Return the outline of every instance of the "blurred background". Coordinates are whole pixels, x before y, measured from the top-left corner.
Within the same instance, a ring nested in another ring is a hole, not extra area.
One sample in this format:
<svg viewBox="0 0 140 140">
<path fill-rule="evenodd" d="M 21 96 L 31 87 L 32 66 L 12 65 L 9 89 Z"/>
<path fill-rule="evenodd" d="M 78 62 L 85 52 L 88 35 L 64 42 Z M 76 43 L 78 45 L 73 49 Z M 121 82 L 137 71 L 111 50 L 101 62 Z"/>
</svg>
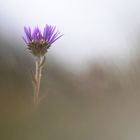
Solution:
<svg viewBox="0 0 140 140">
<path fill-rule="evenodd" d="M 0 0 L 0 52 L 0 139 L 5 140 L 69 140 L 140 140 L 140 48 L 140 0 L 50 0 Z M 22 39 L 24 35 L 23 26 L 31 26 L 32 28 L 37 25 L 43 29 L 46 23 L 57 26 L 57 28 L 64 36 L 53 44 L 52 48 L 48 52 L 42 79 L 41 84 L 41 95 L 42 99 L 36 110 L 33 105 L 33 90 L 31 82 L 31 70 L 34 70 L 34 58 L 26 48 L 26 46 Z"/>
</svg>

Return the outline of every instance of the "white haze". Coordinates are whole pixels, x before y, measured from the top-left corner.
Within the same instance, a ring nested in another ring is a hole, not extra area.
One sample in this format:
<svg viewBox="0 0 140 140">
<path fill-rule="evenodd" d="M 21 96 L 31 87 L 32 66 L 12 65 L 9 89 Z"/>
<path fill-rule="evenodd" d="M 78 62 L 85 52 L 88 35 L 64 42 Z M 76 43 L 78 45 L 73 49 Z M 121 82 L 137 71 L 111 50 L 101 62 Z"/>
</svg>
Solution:
<svg viewBox="0 0 140 140">
<path fill-rule="evenodd" d="M 130 59 L 132 46 L 136 30 L 139 25 L 140 21 L 140 0 L 49 0 L 0 0 L 0 4 L 1 8 L 0 10 L 0 14 L 2 29 L 6 31 L 6 35 L 13 35 L 14 31 L 14 39 L 21 41 L 21 47 L 24 47 L 23 41 L 21 39 L 23 32 L 23 26 L 28 25 L 33 27 L 37 25 L 43 28 L 46 23 L 58 26 L 57 27 L 64 35 L 60 40 L 55 43 L 53 48 L 51 49 L 49 53 L 57 58 L 61 62 L 68 65 L 73 69 L 83 69 L 86 64 L 91 61 L 99 59 L 107 59 L 116 61 L 120 62 L 124 62 Z"/>
</svg>

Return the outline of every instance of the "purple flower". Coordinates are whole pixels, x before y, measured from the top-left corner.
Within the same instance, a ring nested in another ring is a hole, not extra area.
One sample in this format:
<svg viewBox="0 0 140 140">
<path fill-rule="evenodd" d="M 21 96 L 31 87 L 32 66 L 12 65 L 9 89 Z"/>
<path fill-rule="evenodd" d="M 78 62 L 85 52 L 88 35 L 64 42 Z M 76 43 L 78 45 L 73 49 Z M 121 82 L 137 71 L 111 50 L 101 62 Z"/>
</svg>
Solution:
<svg viewBox="0 0 140 140">
<path fill-rule="evenodd" d="M 46 25 L 44 29 L 43 34 L 38 27 L 35 27 L 33 31 L 32 32 L 30 27 L 24 27 L 24 32 L 25 30 L 26 37 L 23 37 L 23 39 L 27 45 L 29 50 L 31 50 L 32 53 L 36 56 L 44 56 L 47 51 L 48 48 L 58 39 L 62 36 L 64 36 L 59 33 L 61 32 L 56 31 L 55 32 L 56 28 L 55 26 L 47 25 Z"/>
</svg>

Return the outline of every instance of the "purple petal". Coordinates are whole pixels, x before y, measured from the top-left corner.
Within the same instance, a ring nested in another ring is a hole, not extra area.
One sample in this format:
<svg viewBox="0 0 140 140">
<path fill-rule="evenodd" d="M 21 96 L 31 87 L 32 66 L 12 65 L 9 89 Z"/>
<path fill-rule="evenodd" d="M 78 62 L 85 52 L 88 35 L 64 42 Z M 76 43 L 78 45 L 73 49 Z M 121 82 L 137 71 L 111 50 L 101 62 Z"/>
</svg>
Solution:
<svg viewBox="0 0 140 140">
<path fill-rule="evenodd" d="M 53 33 L 49 41 L 52 41 L 61 33 L 57 32 L 54 34 Z"/>
<path fill-rule="evenodd" d="M 63 36 L 63 34 L 59 36 L 50 41 L 49 44 L 52 44 L 61 37 Z"/>
<path fill-rule="evenodd" d="M 37 39 L 41 40 L 43 37 L 41 32 L 39 28 L 37 26 Z"/>
<path fill-rule="evenodd" d="M 54 33 L 56 27 L 54 26 L 55 27 L 51 26 L 48 28 L 50 29 L 49 32 L 48 40 L 49 42 L 52 37 Z"/>
<path fill-rule="evenodd" d="M 50 32 L 50 28 L 49 25 L 46 24 L 46 28 L 45 26 L 43 36 L 45 40 L 48 40 Z"/>
<path fill-rule="evenodd" d="M 44 40 L 48 39 L 47 38 L 46 26 L 44 29 L 43 36 Z"/>
<path fill-rule="evenodd" d="M 32 35 L 32 39 L 36 41 L 38 41 L 42 39 L 43 39 L 41 32 L 38 27 L 36 27 L 33 32 Z"/>
<path fill-rule="evenodd" d="M 24 36 L 23 39 L 27 45 L 28 44 L 31 43 L 33 41 L 39 41 L 43 40 L 48 42 L 48 45 L 51 45 L 53 43 L 62 36 L 64 35 L 60 35 L 60 32 L 56 31 L 54 30 L 56 30 L 56 26 L 52 26 L 47 24 L 46 25 L 43 32 L 42 33 L 38 27 L 35 27 L 33 31 L 31 33 L 31 31 L 30 27 L 26 28 L 28 27 L 24 27 L 25 35 L 26 33 L 26 39 Z"/>
<path fill-rule="evenodd" d="M 31 34 L 31 29 L 26 27 L 24 27 L 24 29 L 28 42 L 31 42 L 32 41 Z"/>
<path fill-rule="evenodd" d="M 27 45 L 28 43 L 28 42 L 23 36 L 22 38 Z"/>
</svg>

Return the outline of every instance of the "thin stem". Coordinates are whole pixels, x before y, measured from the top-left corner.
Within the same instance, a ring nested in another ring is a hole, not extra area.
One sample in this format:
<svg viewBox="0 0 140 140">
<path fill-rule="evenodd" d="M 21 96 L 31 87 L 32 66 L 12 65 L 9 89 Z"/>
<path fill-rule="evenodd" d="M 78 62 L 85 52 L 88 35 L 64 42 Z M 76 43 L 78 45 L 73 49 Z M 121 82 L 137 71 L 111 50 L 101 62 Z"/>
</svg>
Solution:
<svg viewBox="0 0 140 140">
<path fill-rule="evenodd" d="M 44 56 L 40 57 L 37 57 L 36 62 L 36 68 L 34 76 L 34 81 L 33 79 L 34 83 L 33 81 L 34 85 L 33 83 L 34 87 L 34 104 L 37 105 L 38 105 L 39 101 L 40 86 L 41 78 L 42 74 L 42 70 L 45 58 L 44 60 Z"/>
</svg>

